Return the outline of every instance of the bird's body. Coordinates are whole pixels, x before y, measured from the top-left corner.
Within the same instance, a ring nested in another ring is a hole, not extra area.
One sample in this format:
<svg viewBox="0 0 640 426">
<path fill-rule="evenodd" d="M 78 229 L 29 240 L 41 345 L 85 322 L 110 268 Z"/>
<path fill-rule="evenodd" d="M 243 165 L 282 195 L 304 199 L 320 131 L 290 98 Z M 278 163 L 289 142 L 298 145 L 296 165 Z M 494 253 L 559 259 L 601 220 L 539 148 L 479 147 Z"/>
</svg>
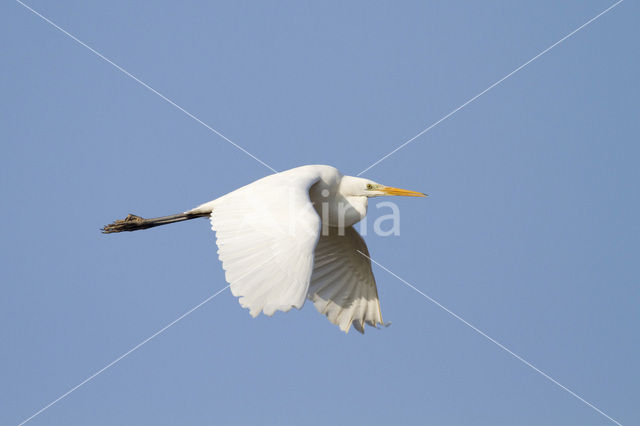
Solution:
<svg viewBox="0 0 640 426">
<path fill-rule="evenodd" d="M 358 178 L 342 175 L 335 167 L 323 165 L 307 165 L 270 175 L 260 179 L 212 201 L 203 204 L 189 211 L 188 213 L 211 213 L 216 205 L 220 205 L 230 198 L 245 193 L 254 194 L 267 192 L 268 196 L 275 196 L 274 190 L 278 194 L 277 199 L 284 194 L 284 190 L 291 191 L 300 189 L 297 185 L 305 187 L 309 184 L 308 193 L 309 200 L 325 225 L 333 227 L 354 225 L 366 216 L 368 201 L 367 197 L 346 195 L 340 190 L 352 184 L 352 180 L 365 182 L 365 179 Z M 323 202 L 326 205 L 324 215 L 322 209 Z"/>
<path fill-rule="evenodd" d="M 106 233 L 137 230 L 198 217 L 209 216 L 216 235 L 219 256 L 232 292 L 254 317 L 261 312 L 271 316 L 276 310 L 287 311 L 293 307 L 301 308 L 307 298 L 313 301 L 317 309 L 346 332 L 352 326 L 364 333 L 364 323 L 375 326 L 382 323 L 377 291 L 365 243 L 352 226 L 366 216 L 368 197 L 383 195 L 425 196 L 420 193 L 387 187 L 365 179 L 343 175 L 333 166 L 309 165 L 270 175 L 181 214 L 152 219 L 144 219 L 130 215 L 127 219 L 108 225 L 102 231 Z"/>
</svg>

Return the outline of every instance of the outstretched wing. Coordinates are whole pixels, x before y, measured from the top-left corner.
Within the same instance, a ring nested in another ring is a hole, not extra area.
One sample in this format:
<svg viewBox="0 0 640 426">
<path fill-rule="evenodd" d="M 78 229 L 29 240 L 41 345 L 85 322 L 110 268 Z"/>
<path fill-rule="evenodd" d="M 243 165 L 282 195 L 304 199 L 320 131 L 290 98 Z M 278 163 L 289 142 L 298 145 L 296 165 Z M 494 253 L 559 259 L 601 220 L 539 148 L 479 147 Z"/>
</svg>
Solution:
<svg viewBox="0 0 640 426">
<path fill-rule="evenodd" d="M 238 297 L 241 305 L 250 310 L 250 314 L 255 317 L 261 312 L 271 316 L 278 310 L 287 311 L 294 307 L 300 309 L 305 301 L 313 266 L 313 253 L 319 237 L 321 221 L 309 198 L 309 188 L 321 178 L 319 172 L 311 169 L 297 169 L 296 173 L 284 172 L 266 177 L 222 197 L 214 202 L 210 219 L 212 228 L 216 233 L 218 253 L 233 295 Z"/>
<path fill-rule="evenodd" d="M 364 333 L 364 323 L 374 326 L 383 323 L 375 280 L 369 259 L 357 252 L 359 251 L 369 256 L 367 247 L 363 239 L 353 227 L 347 227 L 343 236 L 339 235 L 338 228 L 329 228 L 329 235 L 321 235 L 315 251 L 315 263 L 308 294 L 308 298 L 313 302 L 319 312 L 326 315 L 331 322 L 339 326 L 341 330 L 347 332 L 352 324 L 359 332 Z"/>
</svg>

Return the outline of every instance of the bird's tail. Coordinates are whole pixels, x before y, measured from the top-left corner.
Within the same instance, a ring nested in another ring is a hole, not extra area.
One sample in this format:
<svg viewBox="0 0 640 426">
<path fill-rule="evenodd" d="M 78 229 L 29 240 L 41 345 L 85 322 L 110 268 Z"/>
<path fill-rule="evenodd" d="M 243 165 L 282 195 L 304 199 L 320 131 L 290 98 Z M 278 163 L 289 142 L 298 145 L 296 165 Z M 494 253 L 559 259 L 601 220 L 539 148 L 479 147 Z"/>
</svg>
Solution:
<svg viewBox="0 0 640 426">
<path fill-rule="evenodd" d="M 104 234 L 115 233 L 126 231 L 133 231 L 150 228 L 171 223 L 209 216 L 210 213 L 202 212 L 186 212 L 178 214 L 155 218 L 146 219 L 132 214 L 129 214 L 125 219 L 117 220 L 110 224 L 106 225 L 101 229 Z"/>
</svg>

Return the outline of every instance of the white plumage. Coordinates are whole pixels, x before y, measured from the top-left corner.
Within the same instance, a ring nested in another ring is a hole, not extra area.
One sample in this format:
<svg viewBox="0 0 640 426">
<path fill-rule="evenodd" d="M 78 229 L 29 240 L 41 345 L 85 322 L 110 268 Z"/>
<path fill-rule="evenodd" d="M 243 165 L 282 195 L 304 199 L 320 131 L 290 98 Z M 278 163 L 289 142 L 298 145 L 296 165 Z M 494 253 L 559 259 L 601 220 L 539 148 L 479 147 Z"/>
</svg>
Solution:
<svg viewBox="0 0 640 426">
<path fill-rule="evenodd" d="M 364 333 L 364 324 L 375 326 L 383 323 L 375 280 L 371 267 L 368 249 L 363 239 L 353 227 L 349 225 L 341 237 L 337 228 L 329 228 L 329 233 L 320 237 L 314 253 L 314 267 L 308 291 L 308 298 L 312 301 L 319 312 L 326 315 L 331 322 L 339 326 L 341 330 L 347 332 L 352 324 L 359 332 Z"/>
<path fill-rule="evenodd" d="M 198 217 L 209 216 L 216 239 L 219 257 L 232 293 L 254 318 L 261 313 L 271 316 L 277 311 L 287 311 L 294 307 L 300 309 L 307 298 L 313 302 L 317 310 L 347 333 L 351 325 L 364 334 L 364 325 L 378 326 L 382 320 L 377 290 L 365 242 L 352 226 L 366 215 L 368 197 L 387 195 L 425 196 L 421 193 L 384 186 L 362 178 L 343 176 L 335 167 L 316 165 L 300 167 L 265 177 L 214 200 L 181 214 L 152 219 L 145 219 L 131 215 L 104 228 L 105 233 L 137 230 Z"/>
<path fill-rule="evenodd" d="M 251 315 L 255 317 L 261 312 L 271 316 L 276 310 L 287 311 L 292 307 L 301 308 L 304 303 L 313 266 L 313 254 L 321 228 L 321 220 L 311 204 L 309 197 L 309 188 L 319 177 L 311 173 L 301 176 L 292 176 L 282 173 L 264 178 L 211 202 L 211 225 L 216 234 L 219 258 L 225 271 L 226 280 L 231 284 L 231 291 L 239 300 L 242 306 L 249 309 Z M 254 268 L 255 272 L 246 274 L 248 268 Z"/>
</svg>

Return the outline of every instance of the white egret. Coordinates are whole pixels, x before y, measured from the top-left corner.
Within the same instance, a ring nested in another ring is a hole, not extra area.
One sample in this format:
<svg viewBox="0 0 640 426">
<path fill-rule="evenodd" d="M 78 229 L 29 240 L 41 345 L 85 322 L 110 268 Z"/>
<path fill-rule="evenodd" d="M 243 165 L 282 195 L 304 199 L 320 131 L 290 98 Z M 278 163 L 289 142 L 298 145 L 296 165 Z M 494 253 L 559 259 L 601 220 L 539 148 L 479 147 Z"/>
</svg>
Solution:
<svg viewBox="0 0 640 426">
<path fill-rule="evenodd" d="M 396 195 L 424 197 L 423 193 L 385 186 L 363 178 L 342 175 L 335 167 L 321 165 L 307 165 L 265 177 L 214 200 L 180 214 L 148 219 L 133 215 L 103 227 L 102 232 L 109 233 L 138 230 L 201 217 L 210 217 L 211 227 L 215 231 L 219 257 L 232 293 L 254 318 L 261 312 L 271 317 L 276 311 L 288 311 L 293 307 L 301 309 L 306 299 L 312 300 L 318 311 L 347 333 L 352 325 L 363 334 L 365 324 L 376 326 L 383 324 L 377 290 L 369 259 L 358 252 L 369 255 L 365 242 L 352 226 L 366 216 L 369 197 Z"/>
</svg>

